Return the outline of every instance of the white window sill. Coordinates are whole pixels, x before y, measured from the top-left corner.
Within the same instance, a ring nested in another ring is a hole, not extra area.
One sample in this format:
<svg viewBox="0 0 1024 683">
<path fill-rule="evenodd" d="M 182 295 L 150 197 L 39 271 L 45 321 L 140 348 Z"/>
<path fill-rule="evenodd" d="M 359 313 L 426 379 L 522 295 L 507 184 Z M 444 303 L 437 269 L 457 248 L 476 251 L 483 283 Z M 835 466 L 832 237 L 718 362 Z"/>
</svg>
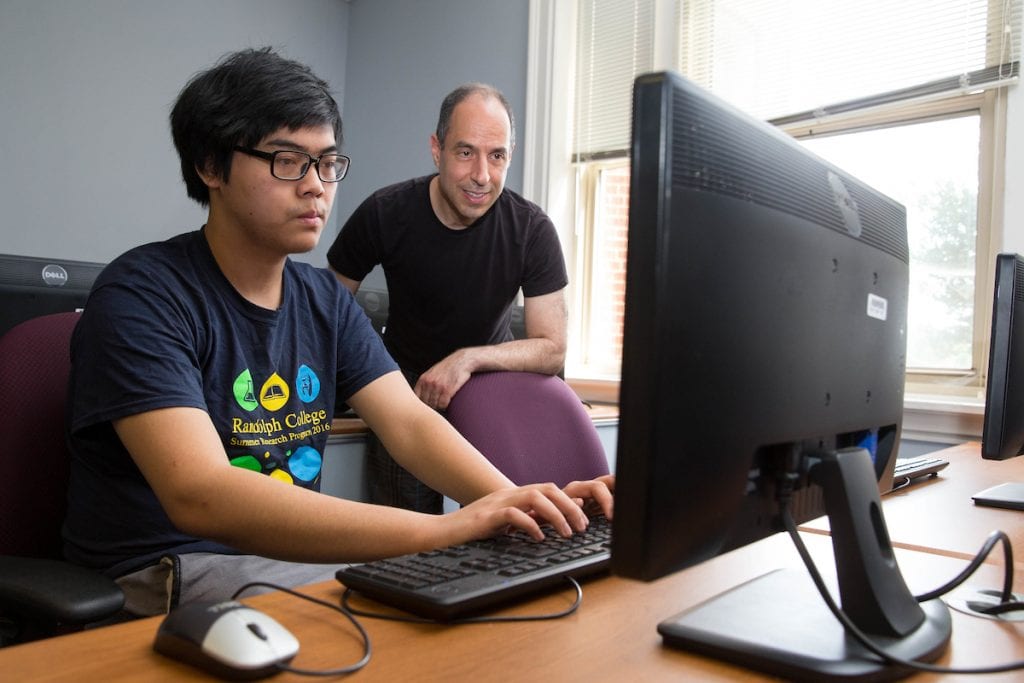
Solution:
<svg viewBox="0 0 1024 683">
<path fill-rule="evenodd" d="M 945 395 L 906 393 L 904 400 L 904 416 L 902 428 L 902 439 L 949 444 L 980 440 L 982 431 L 984 411 L 984 400 L 979 396 L 951 396 Z"/>
<path fill-rule="evenodd" d="M 981 439 L 984 411 L 984 401 L 982 392 L 975 388 L 963 387 L 959 391 L 946 389 L 945 393 L 913 391 L 908 389 L 904 397 L 904 412 L 902 428 L 902 439 L 951 445 L 969 441 L 977 441 Z M 618 381 L 571 379 L 567 381 L 585 401 L 615 405 L 618 401 Z"/>
</svg>

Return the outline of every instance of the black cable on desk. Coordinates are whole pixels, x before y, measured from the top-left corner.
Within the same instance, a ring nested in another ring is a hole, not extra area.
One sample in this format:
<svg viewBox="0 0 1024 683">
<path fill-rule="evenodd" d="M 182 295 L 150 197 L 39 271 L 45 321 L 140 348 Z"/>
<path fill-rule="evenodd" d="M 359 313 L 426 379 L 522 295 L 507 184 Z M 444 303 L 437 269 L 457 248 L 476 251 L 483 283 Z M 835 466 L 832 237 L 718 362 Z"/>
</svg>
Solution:
<svg viewBox="0 0 1024 683">
<path fill-rule="evenodd" d="M 948 673 L 961 674 L 981 674 L 998 673 L 1024 669 L 1024 661 L 1017 661 L 987 667 L 965 668 L 940 666 L 914 660 L 907 660 L 892 654 L 874 642 L 869 636 L 859 629 L 834 600 L 803 541 L 792 517 L 787 500 L 781 500 L 781 516 L 785 527 L 793 542 L 819 593 L 831 612 L 847 633 L 861 644 L 865 649 L 883 659 L 886 663 L 903 667 L 913 670 L 944 674 Z"/>
<path fill-rule="evenodd" d="M 362 658 L 354 664 L 339 668 L 327 670 L 310 670 L 297 668 L 280 662 L 276 665 L 279 670 L 301 675 L 322 677 L 335 676 L 352 673 L 361 670 L 370 660 L 372 652 L 371 642 L 368 633 L 354 615 L 333 604 L 282 586 L 270 583 L 257 581 L 245 584 L 234 593 L 231 599 L 236 599 L 240 594 L 252 587 L 265 587 L 284 592 L 341 613 L 352 623 L 359 633 L 363 643 L 364 654 Z"/>
<path fill-rule="evenodd" d="M 1012 588 L 1014 574 L 1012 545 L 1008 535 L 1004 532 L 996 530 L 991 533 L 982 547 L 963 571 L 956 577 L 942 586 L 930 592 L 914 597 L 919 602 L 925 602 L 943 596 L 963 583 L 975 573 L 994 548 L 997 542 L 1002 542 L 1004 551 L 1004 581 L 1000 599 L 1001 603 L 1014 603 Z M 1011 611 L 1003 608 L 1002 612 Z"/>
<path fill-rule="evenodd" d="M 379 613 L 360 609 L 352 606 L 350 600 L 350 596 L 358 592 L 347 587 L 342 595 L 341 602 L 342 609 L 354 615 L 377 619 L 420 624 L 450 625 L 492 623 L 526 622 L 559 619 L 574 613 L 579 607 L 582 601 L 583 594 L 581 585 L 570 575 L 565 577 L 575 589 L 576 597 L 573 603 L 563 611 L 553 613 L 537 615 L 492 616 L 471 617 L 449 620 L 439 620 L 408 615 Z"/>
</svg>

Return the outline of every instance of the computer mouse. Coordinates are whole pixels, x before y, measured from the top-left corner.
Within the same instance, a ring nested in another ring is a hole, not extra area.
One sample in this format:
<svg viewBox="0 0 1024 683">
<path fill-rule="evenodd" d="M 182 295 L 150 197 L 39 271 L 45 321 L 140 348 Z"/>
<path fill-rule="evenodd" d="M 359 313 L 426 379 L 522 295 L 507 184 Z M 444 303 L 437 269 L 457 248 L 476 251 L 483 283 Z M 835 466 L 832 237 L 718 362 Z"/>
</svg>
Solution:
<svg viewBox="0 0 1024 683">
<path fill-rule="evenodd" d="M 296 638 L 278 622 L 264 613 L 235 601 L 217 602 L 194 602 L 174 608 L 163 620 L 157 631 L 153 647 L 157 652 L 203 669 L 220 677 L 239 680 L 263 678 L 279 671 L 278 664 L 289 662 L 298 652 L 299 644 Z"/>
</svg>

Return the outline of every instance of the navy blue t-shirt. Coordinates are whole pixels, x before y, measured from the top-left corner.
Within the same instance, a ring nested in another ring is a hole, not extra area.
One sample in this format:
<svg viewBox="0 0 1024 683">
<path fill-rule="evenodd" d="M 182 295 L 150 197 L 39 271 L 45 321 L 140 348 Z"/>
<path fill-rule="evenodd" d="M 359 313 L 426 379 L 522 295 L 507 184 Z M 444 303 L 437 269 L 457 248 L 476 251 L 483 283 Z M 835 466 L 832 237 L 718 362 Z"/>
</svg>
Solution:
<svg viewBox="0 0 1024 683">
<path fill-rule="evenodd" d="M 276 312 L 259 307 L 241 297 L 218 268 L 201 230 L 131 250 L 111 263 L 97 279 L 72 340 L 71 404 L 68 417 L 71 464 L 68 513 L 64 528 L 66 554 L 70 560 L 119 575 L 154 562 L 167 552 L 236 552 L 219 544 L 189 536 L 175 529 L 111 426 L 114 419 L 165 407 L 195 407 L 210 414 L 231 464 L 317 491 L 336 398 L 344 400 L 379 376 L 398 369 L 360 308 L 329 271 L 289 260 L 284 268 L 282 305 Z"/>
</svg>

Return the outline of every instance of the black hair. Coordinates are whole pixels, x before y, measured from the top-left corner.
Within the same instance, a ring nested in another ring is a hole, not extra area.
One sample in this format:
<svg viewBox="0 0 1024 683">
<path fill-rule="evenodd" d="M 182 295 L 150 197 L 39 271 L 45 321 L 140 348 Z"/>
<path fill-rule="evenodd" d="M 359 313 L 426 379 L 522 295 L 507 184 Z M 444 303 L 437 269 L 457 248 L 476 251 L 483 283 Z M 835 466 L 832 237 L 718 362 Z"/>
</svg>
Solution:
<svg viewBox="0 0 1024 683">
<path fill-rule="evenodd" d="M 467 83 L 458 87 L 449 93 L 442 102 L 435 133 L 438 142 L 442 148 L 450 125 L 451 117 L 456 106 L 470 96 L 476 94 L 497 99 L 505 109 L 509 119 L 510 127 L 510 147 L 515 148 L 515 129 L 514 118 L 511 106 L 505 96 L 495 87 L 482 83 Z"/>
<path fill-rule="evenodd" d="M 337 104 L 330 93 L 328 84 L 317 76 L 305 65 L 282 57 L 268 47 L 259 49 L 247 49 L 227 55 L 211 68 L 193 76 L 180 93 L 170 115 L 172 137 L 181 161 L 181 169 L 188 196 L 205 206 L 209 204 L 209 192 L 196 170 L 201 167 L 228 180 L 235 145 L 252 147 L 280 127 L 294 130 L 306 127 L 327 125 L 332 127 L 339 148 L 341 144 L 341 119 Z"/>
</svg>

